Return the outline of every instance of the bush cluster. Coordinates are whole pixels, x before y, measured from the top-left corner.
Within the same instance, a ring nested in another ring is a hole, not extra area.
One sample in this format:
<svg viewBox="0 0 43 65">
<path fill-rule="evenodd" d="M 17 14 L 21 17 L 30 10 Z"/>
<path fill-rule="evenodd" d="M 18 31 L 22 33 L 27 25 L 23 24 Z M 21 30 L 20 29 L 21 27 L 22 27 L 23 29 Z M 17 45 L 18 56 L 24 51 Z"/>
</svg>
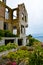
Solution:
<svg viewBox="0 0 43 65">
<path fill-rule="evenodd" d="M 0 46 L 0 52 L 12 49 L 14 48 L 15 50 L 18 46 L 18 45 L 14 43 L 8 43 L 5 47 L 5 45 Z"/>
<path fill-rule="evenodd" d="M 20 64 L 23 65 L 21 64 L 23 61 L 24 65 L 43 65 L 43 48 L 42 48 L 38 46 L 36 47 L 35 48 L 33 51 L 23 50 L 22 49 L 22 48 L 21 48 L 15 52 L 9 52 L 8 55 L 4 56 L 3 55 L 3 59 L 8 59 L 13 62 L 14 60 L 17 64 L 18 65 Z M 25 48 L 23 48 L 23 49 L 24 49 Z M 38 49 L 36 49 L 36 48 L 37 48 Z"/>
<path fill-rule="evenodd" d="M 18 35 L 16 35 L 12 34 L 9 30 L 0 30 L 0 37 L 18 37 Z"/>
<path fill-rule="evenodd" d="M 36 44 L 40 44 L 41 42 L 38 40 L 32 37 L 32 35 L 28 35 L 29 44 L 28 42 L 27 45 L 28 46 L 32 46 Z"/>
<path fill-rule="evenodd" d="M 5 59 L 10 59 L 10 61 L 14 62 L 12 61 L 16 61 L 17 65 L 19 65 L 20 62 L 24 60 L 25 62 L 27 58 L 28 60 L 29 54 L 30 53 L 26 50 L 20 50 L 22 49 L 19 50 L 15 52 L 9 52 L 8 55 L 3 57 Z"/>
</svg>

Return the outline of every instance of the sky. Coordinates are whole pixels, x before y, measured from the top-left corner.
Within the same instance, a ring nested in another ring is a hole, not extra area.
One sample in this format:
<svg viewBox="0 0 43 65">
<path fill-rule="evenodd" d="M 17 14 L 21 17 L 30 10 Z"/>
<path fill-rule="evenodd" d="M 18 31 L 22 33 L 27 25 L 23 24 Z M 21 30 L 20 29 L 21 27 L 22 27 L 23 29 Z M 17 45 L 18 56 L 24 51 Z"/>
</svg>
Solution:
<svg viewBox="0 0 43 65">
<path fill-rule="evenodd" d="M 14 9 L 13 8 L 17 7 L 18 4 L 24 3 L 27 11 L 28 13 L 28 29 L 27 27 L 26 32 L 27 36 L 29 34 L 43 34 L 43 0 L 7 0 L 7 4 L 10 8 Z"/>
</svg>

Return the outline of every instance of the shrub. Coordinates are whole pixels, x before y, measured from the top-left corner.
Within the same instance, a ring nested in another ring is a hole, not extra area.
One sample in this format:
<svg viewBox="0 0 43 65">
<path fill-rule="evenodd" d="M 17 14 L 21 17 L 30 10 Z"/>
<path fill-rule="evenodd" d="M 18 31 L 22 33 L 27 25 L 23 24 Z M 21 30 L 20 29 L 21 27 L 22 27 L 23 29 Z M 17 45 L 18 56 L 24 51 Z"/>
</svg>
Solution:
<svg viewBox="0 0 43 65">
<path fill-rule="evenodd" d="M 23 50 L 20 49 L 15 52 L 10 52 L 5 56 L 2 58 L 5 59 L 3 58 L 10 59 L 10 61 L 14 62 L 14 59 L 17 64 L 18 65 L 20 64 L 18 63 L 21 63 L 24 59 L 24 61 L 26 64 L 27 65 L 43 65 L 43 48 L 39 45 L 35 47 L 33 51 L 24 50 L 24 47 Z"/>
<path fill-rule="evenodd" d="M 4 37 L 4 30 L 0 30 L 0 37 Z"/>
<path fill-rule="evenodd" d="M 43 65 L 43 49 L 40 45 L 36 45 L 33 51 L 31 51 L 33 52 L 29 54 L 29 65 Z"/>
<path fill-rule="evenodd" d="M 18 46 L 18 45 L 14 43 L 8 43 L 5 47 L 5 45 L 0 46 L 0 52 L 12 49 L 14 48 L 15 50 Z"/>
<path fill-rule="evenodd" d="M 25 59 L 27 59 L 29 55 L 29 52 L 26 50 L 19 50 L 15 52 L 9 52 L 6 57 L 5 55 L 4 57 L 9 59 L 13 62 L 15 59 L 15 62 L 19 65 L 19 63 Z"/>
<path fill-rule="evenodd" d="M 15 35 L 8 30 L 0 30 L 0 37 L 18 37 L 18 35 Z"/>
<path fill-rule="evenodd" d="M 6 30 L 4 31 L 5 33 L 5 37 L 11 37 L 12 35 L 10 31 Z"/>
<path fill-rule="evenodd" d="M 31 54 L 30 55 L 29 61 L 29 65 L 43 65 L 43 58 L 39 51 L 38 52 L 34 52 Z"/>
<path fill-rule="evenodd" d="M 26 46 L 23 46 L 19 49 L 24 50 L 28 50 Z"/>
<path fill-rule="evenodd" d="M 5 37 L 16 37 L 18 36 L 13 34 L 8 30 L 3 31 L 5 32 Z"/>
<path fill-rule="evenodd" d="M 30 38 L 29 41 L 29 46 L 33 46 L 34 38 Z"/>
<path fill-rule="evenodd" d="M 28 39 L 32 38 L 32 35 L 30 34 L 26 37 L 28 37 Z"/>
<path fill-rule="evenodd" d="M 40 41 L 30 36 L 29 39 L 29 43 L 27 43 L 27 46 L 31 46 L 40 45 L 42 43 Z"/>
<path fill-rule="evenodd" d="M 6 45 L 7 49 L 11 48 L 10 49 L 14 48 L 15 49 L 19 46 L 15 43 L 9 43 Z"/>
</svg>

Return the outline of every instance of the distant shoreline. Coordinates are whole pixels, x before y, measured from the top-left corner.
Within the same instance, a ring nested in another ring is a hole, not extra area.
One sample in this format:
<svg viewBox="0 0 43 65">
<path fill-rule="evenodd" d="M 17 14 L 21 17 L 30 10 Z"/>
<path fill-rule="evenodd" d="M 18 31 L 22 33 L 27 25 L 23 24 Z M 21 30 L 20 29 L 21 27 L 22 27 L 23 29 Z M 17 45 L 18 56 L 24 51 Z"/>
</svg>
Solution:
<svg viewBox="0 0 43 65">
<path fill-rule="evenodd" d="M 33 36 L 33 37 L 41 42 L 43 42 L 43 36 Z"/>
</svg>

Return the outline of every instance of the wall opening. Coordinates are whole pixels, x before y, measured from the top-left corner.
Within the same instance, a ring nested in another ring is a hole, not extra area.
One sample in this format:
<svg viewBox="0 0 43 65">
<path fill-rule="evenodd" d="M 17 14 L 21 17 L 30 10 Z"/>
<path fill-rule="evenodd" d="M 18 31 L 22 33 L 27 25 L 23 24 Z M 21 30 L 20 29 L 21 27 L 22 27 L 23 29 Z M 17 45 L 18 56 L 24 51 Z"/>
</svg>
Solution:
<svg viewBox="0 0 43 65">
<path fill-rule="evenodd" d="M 25 22 L 27 22 L 27 19 L 25 15 Z"/>
<path fill-rule="evenodd" d="M 21 25 L 21 33 L 25 33 L 25 29 L 23 25 Z"/>
<path fill-rule="evenodd" d="M 17 17 L 17 11 L 15 11 L 17 10 L 13 11 L 13 19 L 16 19 Z"/>
<path fill-rule="evenodd" d="M 9 12 L 8 8 L 5 8 L 5 19 L 9 19 Z"/>
<path fill-rule="evenodd" d="M 5 40 L 5 44 L 6 46 L 9 42 L 14 43 L 14 39 L 8 39 L 10 40 Z"/>
<path fill-rule="evenodd" d="M 17 35 L 17 27 L 15 25 L 13 28 L 13 34 Z"/>
<path fill-rule="evenodd" d="M 24 14 L 22 12 L 22 20 L 24 20 Z"/>
<path fill-rule="evenodd" d="M 4 22 L 4 30 L 8 30 L 8 23 Z"/>
<path fill-rule="evenodd" d="M 23 39 L 18 39 L 18 45 L 21 46 L 23 42 Z"/>
</svg>

